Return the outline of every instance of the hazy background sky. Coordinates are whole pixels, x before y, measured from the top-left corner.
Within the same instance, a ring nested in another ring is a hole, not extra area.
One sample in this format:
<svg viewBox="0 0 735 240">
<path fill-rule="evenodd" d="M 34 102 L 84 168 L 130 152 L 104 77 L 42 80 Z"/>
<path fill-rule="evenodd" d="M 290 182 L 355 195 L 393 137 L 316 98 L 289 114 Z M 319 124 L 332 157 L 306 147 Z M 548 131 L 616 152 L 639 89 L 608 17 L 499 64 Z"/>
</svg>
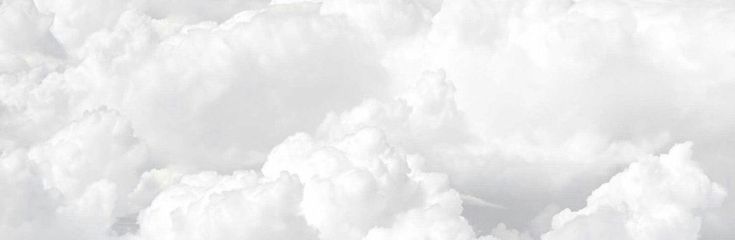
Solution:
<svg viewBox="0 0 735 240">
<path fill-rule="evenodd" d="M 271 0 L 0 0 L 0 234 L 5 239 L 145 240 L 214 239 L 437 240 L 700 239 L 735 239 L 735 172 L 735 1 L 723 0 Z"/>
</svg>

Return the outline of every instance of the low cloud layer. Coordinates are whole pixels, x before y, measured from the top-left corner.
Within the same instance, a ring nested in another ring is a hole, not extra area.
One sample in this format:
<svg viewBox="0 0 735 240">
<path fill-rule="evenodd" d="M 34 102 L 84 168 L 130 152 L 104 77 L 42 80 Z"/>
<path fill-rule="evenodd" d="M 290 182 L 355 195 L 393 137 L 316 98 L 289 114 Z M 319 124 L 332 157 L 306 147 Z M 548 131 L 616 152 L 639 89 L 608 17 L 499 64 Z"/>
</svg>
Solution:
<svg viewBox="0 0 735 240">
<path fill-rule="evenodd" d="M 0 234 L 8 239 L 108 239 L 113 240 L 184 239 L 444 239 L 485 240 L 636 239 L 727 239 L 735 237 L 735 203 L 730 196 L 735 190 L 735 96 L 735 3 L 730 1 L 560 0 L 484 1 L 466 0 L 173 1 L 161 0 L 60 1 L 56 0 L 0 0 Z"/>
</svg>

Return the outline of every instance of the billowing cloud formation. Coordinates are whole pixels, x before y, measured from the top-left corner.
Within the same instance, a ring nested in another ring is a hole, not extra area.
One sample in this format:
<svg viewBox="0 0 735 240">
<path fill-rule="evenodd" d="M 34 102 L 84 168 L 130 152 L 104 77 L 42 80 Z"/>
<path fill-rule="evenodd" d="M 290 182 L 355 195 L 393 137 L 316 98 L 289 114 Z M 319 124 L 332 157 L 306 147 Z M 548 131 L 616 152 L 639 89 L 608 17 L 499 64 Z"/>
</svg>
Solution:
<svg viewBox="0 0 735 240">
<path fill-rule="evenodd" d="M 74 238 L 97 239 L 108 235 L 108 229 L 118 217 L 137 212 L 128 196 L 133 190 L 148 161 L 146 147 L 133 135 L 129 123 L 123 120 L 115 113 L 108 110 L 101 110 L 86 113 L 82 119 L 75 121 L 48 140 L 28 150 L 20 149 L 10 152 L 4 152 L 2 157 L 3 163 L 2 185 L 4 198 L 2 206 L 3 220 L 2 231 L 12 239 Z"/>
<path fill-rule="evenodd" d="M 733 190 L 735 116 L 735 5 L 731 1 L 561 0 L 482 1 L 470 0 L 315 0 L 176 1 L 158 0 L 0 0 L 0 205 L 0 234 L 10 239 L 474 239 L 587 239 L 602 236 L 617 239 L 718 239 L 735 237 L 735 201 L 725 196 Z"/>
<path fill-rule="evenodd" d="M 181 182 L 168 188 L 155 199 L 149 208 L 145 209 L 139 217 L 141 239 L 316 239 L 314 231 L 306 225 L 298 210 L 302 189 L 300 182 L 294 177 L 286 175 L 272 181 L 259 180 L 258 174 L 253 172 L 236 172 L 228 176 L 220 176 L 213 172 L 206 172 L 181 178 Z"/>
<path fill-rule="evenodd" d="M 720 185 L 711 182 L 691 160 L 691 143 L 685 143 L 673 147 L 669 153 L 660 157 L 651 157 L 632 164 L 624 171 L 618 174 L 591 194 L 587 200 L 587 206 L 580 210 L 573 212 L 567 209 L 554 216 L 552 231 L 544 235 L 543 239 L 587 239 L 591 238 L 606 239 L 697 239 L 701 221 L 701 211 L 719 205 L 726 194 Z"/>
<path fill-rule="evenodd" d="M 446 174 L 422 172 L 422 158 L 408 155 L 389 146 L 381 132 L 373 128 L 363 128 L 338 141 L 320 141 L 304 134 L 294 135 L 275 148 L 262 170 L 263 176 L 255 172 L 237 172 L 227 176 L 221 176 L 211 171 L 183 177 L 180 183 L 169 187 L 154 200 L 151 206 L 143 211 L 139 217 L 142 239 L 237 239 L 241 238 L 274 239 L 475 239 L 475 235 L 471 227 L 461 215 L 462 207 L 459 193 L 449 188 Z"/>
</svg>

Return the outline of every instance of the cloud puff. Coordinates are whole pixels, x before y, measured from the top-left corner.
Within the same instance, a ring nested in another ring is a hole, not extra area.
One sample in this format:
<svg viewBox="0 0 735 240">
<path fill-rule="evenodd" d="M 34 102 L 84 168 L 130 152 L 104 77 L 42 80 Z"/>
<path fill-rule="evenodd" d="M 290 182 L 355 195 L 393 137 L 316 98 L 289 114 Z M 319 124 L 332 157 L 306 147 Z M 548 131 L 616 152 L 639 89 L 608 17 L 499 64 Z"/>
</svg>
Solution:
<svg viewBox="0 0 735 240">
<path fill-rule="evenodd" d="M 268 149 L 293 132 L 307 130 L 308 126 L 316 124 L 327 111 L 348 107 L 381 86 L 382 73 L 367 44 L 337 17 L 321 16 L 313 4 L 278 6 L 262 12 L 243 12 L 220 24 L 209 22 L 179 28 L 173 36 L 167 33 L 171 24 L 132 12 L 124 12 L 112 32 L 104 31 L 89 37 L 85 49 L 96 54 L 89 57 L 78 67 L 64 72 L 70 83 L 83 88 L 77 90 L 87 96 L 76 106 L 89 107 L 106 105 L 114 107 L 130 117 L 141 137 L 145 137 L 157 158 L 168 163 L 220 170 L 230 170 L 259 164 Z M 218 159 L 203 166 L 197 162 L 202 158 Z M 184 153 L 178 149 L 190 149 Z M 160 82 L 151 79 L 166 79 Z M 217 151 L 219 156 L 211 156 Z"/>
<path fill-rule="evenodd" d="M 290 239 L 294 238 L 307 239 L 317 239 L 315 231 L 309 227 L 300 215 L 299 206 L 302 196 L 302 186 L 297 178 L 285 174 L 278 178 L 270 181 L 263 180 L 254 172 L 236 172 L 231 175 L 221 176 L 213 172 L 207 172 L 184 176 L 180 182 L 168 188 L 156 197 L 150 206 L 142 212 L 138 218 L 141 239 Z"/>
<path fill-rule="evenodd" d="M 421 157 L 408 155 L 390 146 L 381 131 L 366 126 L 341 139 L 323 140 L 315 139 L 303 133 L 290 137 L 272 151 L 262 170 L 262 176 L 255 172 L 236 172 L 231 175 L 222 176 L 212 172 L 184 176 L 179 183 L 165 189 L 139 217 L 141 239 L 229 239 L 238 238 L 283 239 L 289 238 L 324 239 L 475 239 L 475 233 L 461 214 L 462 208 L 460 195 L 449 187 L 446 174 L 423 172 Z M 428 231 L 417 231 L 420 229 L 432 229 Z"/>
<path fill-rule="evenodd" d="M 47 141 L 29 149 L 18 148 L 3 153 L 3 183 L 7 200 L 3 202 L 3 232 L 13 238 L 24 239 L 34 239 L 49 238 L 68 239 L 79 237 L 86 239 L 101 238 L 108 236 L 108 229 L 118 216 L 134 213 L 139 210 L 125 204 L 130 201 L 127 194 L 132 192 L 148 161 L 147 149 L 133 134 L 130 124 L 113 111 L 103 109 L 87 113 L 81 118 L 60 131 Z"/>
<path fill-rule="evenodd" d="M 691 159 L 692 153 L 690 142 L 674 146 L 667 154 L 656 157 L 650 157 L 631 164 L 626 170 L 616 175 L 607 183 L 598 188 L 588 197 L 586 206 L 578 211 L 564 210 L 552 218 L 552 231 L 543 235 L 542 239 L 587 239 L 591 238 L 614 239 L 699 239 L 702 211 L 719 206 L 727 194 L 719 184 L 713 183 Z"/>
</svg>

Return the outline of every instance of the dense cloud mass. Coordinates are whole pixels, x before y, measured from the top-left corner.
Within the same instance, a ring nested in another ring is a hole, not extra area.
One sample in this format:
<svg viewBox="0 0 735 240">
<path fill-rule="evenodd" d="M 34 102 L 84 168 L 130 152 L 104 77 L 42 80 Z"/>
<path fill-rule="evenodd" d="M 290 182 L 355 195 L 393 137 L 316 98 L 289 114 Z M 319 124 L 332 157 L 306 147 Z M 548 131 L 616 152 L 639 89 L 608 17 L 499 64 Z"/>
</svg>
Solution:
<svg viewBox="0 0 735 240">
<path fill-rule="evenodd" d="M 0 238 L 12 240 L 58 239 L 95 240 L 313 239 L 318 240 L 561 240 L 584 239 L 679 240 L 735 238 L 735 200 L 727 195 L 735 192 L 735 38 L 735 2 L 727 0 L 257 0 L 0 0 Z"/>
</svg>

